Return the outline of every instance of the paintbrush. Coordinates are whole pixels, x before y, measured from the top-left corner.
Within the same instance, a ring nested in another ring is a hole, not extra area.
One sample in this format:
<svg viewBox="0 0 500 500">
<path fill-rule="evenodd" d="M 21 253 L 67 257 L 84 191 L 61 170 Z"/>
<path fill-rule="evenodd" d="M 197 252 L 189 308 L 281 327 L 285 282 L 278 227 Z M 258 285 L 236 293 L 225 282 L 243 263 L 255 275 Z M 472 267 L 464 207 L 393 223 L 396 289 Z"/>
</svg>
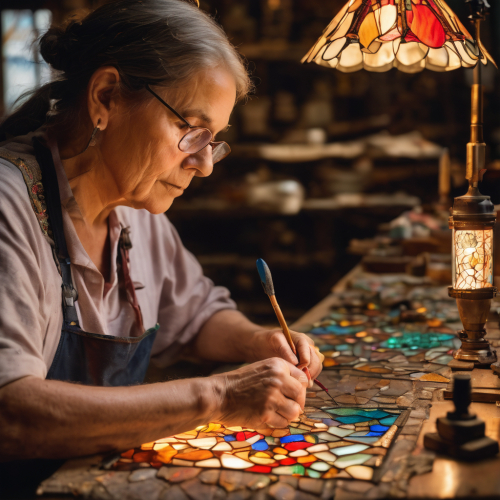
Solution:
<svg viewBox="0 0 500 500">
<path fill-rule="evenodd" d="M 273 282 L 271 273 L 269 267 L 263 259 L 258 259 L 256 262 L 257 268 L 261 281 L 263 287 L 270 300 L 278 320 L 289 346 L 299 361 L 298 368 L 304 371 L 309 380 L 311 380 L 311 376 L 308 368 L 305 363 L 301 363 L 294 344 L 288 327 L 281 310 L 277 302 Z M 316 379 L 314 379 L 314 383 L 315 383 L 330 396 L 327 388 Z"/>
</svg>

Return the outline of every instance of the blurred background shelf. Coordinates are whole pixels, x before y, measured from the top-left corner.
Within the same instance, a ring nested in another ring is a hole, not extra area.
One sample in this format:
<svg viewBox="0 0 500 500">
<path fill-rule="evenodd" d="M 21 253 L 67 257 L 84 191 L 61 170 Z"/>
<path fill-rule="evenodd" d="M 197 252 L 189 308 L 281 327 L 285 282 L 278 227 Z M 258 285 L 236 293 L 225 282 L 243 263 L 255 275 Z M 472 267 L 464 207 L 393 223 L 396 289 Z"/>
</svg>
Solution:
<svg viewBox="0 0 500 500">
<path fill-rule="evenodd" d="M 215 167 L 212 175 L 205 179 L 195 178 L 186 193 L 174 202 L 167 215 L 176 226 L 187 248 L 197 256 L 207 275 L 218 284 L 228 286 L 241 309 L 254 319 L 270 324 L 276 322 L 255 270 L 255 260 L 261 256 L 270 264 L 285 317 L 290 323 L 329 293 L 329 287 L 352 268 L 364 256 L 359 243 L 375 237 L 379 227 L 388 227 L 391 221 L 421 205 L 424 211 L 438 200 L 438 163 L 444 147 L 451 152 L 451 197 L 464 193 L 465 147 L 469 134 L 470 85 L 472 78 L 470 69 L 441 74 L 428 71 L 416 74 L 359 72 L 347 74 L 314 65 L 301 65 L 300 60 L 346 0 L 201 0 L 201 7 L 217 18 L 248 62 L 257 89 L 254 96 L 235 107 L 229 131 L 216 137 L 231 144 L 233 153 Z M 59 23 L 71 14 L 80 15 L 104 2 L 100 0 L 3 0 L 0 4 L 3 61 L 0 83 L 0 113 L 10 110 L 16 97 L 29 87 L 42 83 L 51 75 L 25 40 L 32 41 L 48 22 Z M 489 66 L 484 72 L 485 94 L 485 126 L 489 165 L 497 167 L 488 171 L 481 190 L 500 204 L 500 89 L 498 73 Z M 484 24 L 483 40 L 495 59 L 500 60 L 500 2 L 491 2 L 491 14 Z M 450 6 L 464 22 L 469 15 L 464 0 L 448 0 Z"/>
</svg>

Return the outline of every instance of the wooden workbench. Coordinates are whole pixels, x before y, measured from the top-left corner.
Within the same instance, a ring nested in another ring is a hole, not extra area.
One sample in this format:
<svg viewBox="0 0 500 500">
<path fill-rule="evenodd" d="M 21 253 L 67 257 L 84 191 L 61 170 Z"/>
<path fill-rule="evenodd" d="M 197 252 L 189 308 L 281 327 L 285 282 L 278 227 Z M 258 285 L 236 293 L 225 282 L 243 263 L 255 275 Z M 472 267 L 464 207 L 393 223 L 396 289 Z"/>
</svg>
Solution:
<svg viewBox="0 0 500 500">
<path fill-rule="evenodd" d="M 452 403 L 443 399 L 444 384 L 416 381 L 410 382 L 412 398 L 407 405 L 411 411 L 410 417 L 388 455 L 378 483 L 341 479 L 314 479 L 302 477 L 263 475 L 230 470 L 210 471 L 187 467 L 163 467 L 157 475 L 156 469 L 146 469 L 129 472 L 106 471 L 100 468 L 102 457 L 92 457 L 69 461 L 55 474 L 40 486 L 38 494 L 47 497 L 54 495 L 80 495 L 90 499 L 114 499 L 189 500 L 266 498 L 306 500 L 334 498 L 338 500 L 362 498 L 409 498 L 413 499 L 500 498 L 500 457 L 473 463 L 458 462 L 423 449 L 423 434 L 435 431 L 435 421 L 453 407 Z M 355 268 L 334 287 L 331 294 L 313 308 L 292 326 L 298 330 L 303 330 L 327 315 L 336 299 L 361 272 L 360 268 Z M 487 435 L 499 440 L 500 410 L 495 404 L 472 403 L 471 410 L 487 423 Z M 325 370 L 319 379 L 330 389 L 346 388 L 346 382 L 356 380 L 356 374 L 345 370 L 331 371 Z M 500 379 L 489 370 L 474 369 L 471 373 L 473 387 L 500 388 Z M 309 393 L 308 404 L 329 403 L 324 394 Z M 489 328 L 495 338 L 500 339 L 498 324 L 490 323 Z M 355 398 L 355 390 L 351 389 L 346 397 Z M 408 393 L 397 399 L 408 398 Z M 381 404 L 388 402 L 379 397 Z"/>
</svg>

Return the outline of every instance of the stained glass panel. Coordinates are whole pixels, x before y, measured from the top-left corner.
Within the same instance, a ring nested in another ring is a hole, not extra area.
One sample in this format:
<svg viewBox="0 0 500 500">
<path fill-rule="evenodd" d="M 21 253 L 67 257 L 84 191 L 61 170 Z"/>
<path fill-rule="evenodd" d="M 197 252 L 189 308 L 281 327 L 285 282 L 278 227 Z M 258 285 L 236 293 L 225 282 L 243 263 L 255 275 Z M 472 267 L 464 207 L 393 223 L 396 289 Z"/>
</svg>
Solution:
<svg viewBox="0 0 500 500">
<path fill-rule="evenodd" d="M 454 230 L 453 263 L 454 289 L 476 289 L 489 287 L 493 286 L 493 229 L 486 229 L 484 230 Z"/>
<path fill-rule="evenodd" d="M 242 427 L 226 427 L 220 424 L 211 423 L 190 431 L 142 445 L 140 449 L 125 451 L 113 467 L 117 470 L 130 470 L 142 467 L 159 467 L 166 465 L 239 470 L 280 475 L 306 476 L 314 478 L 327 478 L 340 477 L 375 481 L 377 471 L 399 431 L 407 420 L 409 412 L 401 409 L 345 407 L 308 407 L 299 419 L 286 428 L 251 429 Z"/>
</svg>

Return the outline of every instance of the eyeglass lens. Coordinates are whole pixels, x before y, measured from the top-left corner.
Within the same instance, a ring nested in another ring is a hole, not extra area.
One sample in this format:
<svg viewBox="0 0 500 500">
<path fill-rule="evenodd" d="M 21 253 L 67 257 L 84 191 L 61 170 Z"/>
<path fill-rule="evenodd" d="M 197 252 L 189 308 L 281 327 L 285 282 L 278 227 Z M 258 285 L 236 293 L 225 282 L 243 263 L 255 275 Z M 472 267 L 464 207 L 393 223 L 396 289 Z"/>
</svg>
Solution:
<svg viewBox="0 0 500 500">
<path fill-rule="evenodd" d="M 208 129 L 198 128 L 190 131 L 182 138 L 179 144 L 179 148 L 182 152 L 190 154 L 195 154 L 207 146 L 212 140 L 212 134 Z M 213 145 L 212 153 L 212 160 L 214 164 L 226 157 L 231 151 L 229 147 L 225 142 Z"/>
</svg>

